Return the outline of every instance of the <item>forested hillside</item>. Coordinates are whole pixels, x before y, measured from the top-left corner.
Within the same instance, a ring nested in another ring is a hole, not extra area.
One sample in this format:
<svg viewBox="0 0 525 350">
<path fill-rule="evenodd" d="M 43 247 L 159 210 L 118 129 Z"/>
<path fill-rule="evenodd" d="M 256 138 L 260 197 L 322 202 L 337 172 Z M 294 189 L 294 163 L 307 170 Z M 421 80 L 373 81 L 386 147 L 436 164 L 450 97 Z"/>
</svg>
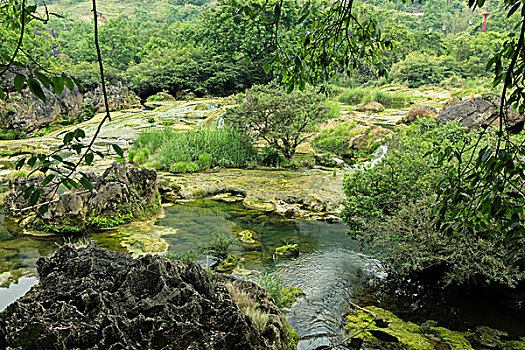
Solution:
<svg viewBox="0 0 525 350">
<path fill-rule="evenodd" d="M 209 2 L 202 0 L 170 0 L 166 1 L 108 1 L 99 5 L 99 20 L 102 25 L 100 40 L 109 83 L 121 81 L 145 98 L 162 90 L 179 97 L 191 92 L 199 96 L 224 96 L 241 91 L 255 83 L 262 83 L 272 79 L 272 73 L 264 74 L 263 67 L 271 61 L 276 50 L 272 26 L 240 19 L 238 15 L 239 3 L 223 0 Z M 350 85 L 375 85 L 390 82 L 397 82 L 412 87 L 428 84 L 439 84 L 452 87 L 470 83 L 479 84 L 478 80 L 489 75 L 485 69 L 486 63 L 512 30 L 514 22 L 505 18 L 503 0 L 490 0 L 485 7 L 490 13 L 486 33 L 482 33 L 484 9 L 470 10 L 466 1 L 429 0 L 421 4 L 384 1 L 361 2 L 355 9 L 361 18 L 373 16 L 377 18 L 384 34 L 393 39 L 395 50 L 385 52 L 384 62 L 390 74 L 388 80 L 378 80 L 372 71 L 363 66 L 350 77 Z M 76 76 L 88 87 L 94 86 L 98 80 L 90 14 L 90 1 L 53 1 L 48 9 L 65 17 L 51 19 L 47 26 L 48 32 L 36 28 L 35 47 L 40 61 L 53 50 L 53 56 L 47 60 L 47 68 L 64 69 Z M 279 34 L 292 53 L 305 24 L 296 26 L 300 6 L 292 1 L 284 1 Z M 6 43 L 13 45 L 17 36 L 11 35 L 12 40 Z"/>
</svg>

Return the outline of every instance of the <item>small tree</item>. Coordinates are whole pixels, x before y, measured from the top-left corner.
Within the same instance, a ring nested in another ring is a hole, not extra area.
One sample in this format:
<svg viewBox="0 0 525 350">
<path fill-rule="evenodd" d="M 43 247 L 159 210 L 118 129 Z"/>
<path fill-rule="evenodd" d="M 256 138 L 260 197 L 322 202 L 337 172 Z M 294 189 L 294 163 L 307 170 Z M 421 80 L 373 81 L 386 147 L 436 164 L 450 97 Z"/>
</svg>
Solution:
<svg viewBox="0 0 525 350">
<path fill-rule="evenodd" d="M 293 160 L 296 151 L 296 147 L 308 138 L 316 125 L 328 118 L 328 109 L 325 105 L 323 96 L 311 90 L 303 91 L 294 91 L 288 94 L 283 88 L 274 83 L 267 85 L 257 85 L 246 91 L 246 95 L 239 106 L 229 111 L 227 119 L 229 124 L 242 129 L 255 138 L 261 138 L 267 142 L 269 146 L 273 148 L 283 155 L 289 161 Z"/>
</svg>

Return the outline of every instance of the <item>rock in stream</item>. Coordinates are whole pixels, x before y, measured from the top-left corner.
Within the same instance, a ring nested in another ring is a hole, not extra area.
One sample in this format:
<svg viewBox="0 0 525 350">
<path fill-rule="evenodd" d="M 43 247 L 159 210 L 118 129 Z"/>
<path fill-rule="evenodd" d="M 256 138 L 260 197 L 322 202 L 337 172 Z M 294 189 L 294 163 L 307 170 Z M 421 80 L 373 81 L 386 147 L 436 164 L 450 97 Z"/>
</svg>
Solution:
<svg viewBox="0 0 525 350">
<path fill-rule="evenodd" d="M 180 349 L 290 349 L 294 347 L 286 322 L 271 298 L 264 290 L 252 283 L 217 274 L 213 275 L 195 263 L 188 265 L 155 256 L 149 255 L 134 259 L 124 254 L 99 248 L 93 242 L 86 247 L 77 249 L 71 245 L 62 246 L 54 256 L 37 261 L 40 284 L 35 286 L 24 296 L 0 313 L 0 348 L 8 349 Z M 243 311 L 241 304 L 235 301 L 233 290 L 257 301 L 258 315 L 265 315 L 267 322 L 262 329 L 259 323 Z"/>
</svg>

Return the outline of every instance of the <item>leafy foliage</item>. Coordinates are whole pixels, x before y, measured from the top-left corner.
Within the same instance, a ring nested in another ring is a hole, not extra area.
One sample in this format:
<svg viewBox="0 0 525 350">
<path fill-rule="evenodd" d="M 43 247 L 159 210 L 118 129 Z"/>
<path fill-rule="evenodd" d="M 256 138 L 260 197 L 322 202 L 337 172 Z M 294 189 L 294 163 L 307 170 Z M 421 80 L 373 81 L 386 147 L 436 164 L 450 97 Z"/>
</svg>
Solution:
<svg viewBox="0 0 525 350">
<path fill-rule="evenodd" d="M 451 169 L 457 168 L 461 161 L 454 155 L 444 158 L 439 155 L 443 152 L 450 155 L 454 146 L 470 149 L 479 141 L 477 133 L 466 134 L 464 129 L 455 124 L 437 125 L 435 121 L 423 119 L 395 136 L 389 143 L 389 152 L 383 161 L 374 168 L 347 175 L 344 181 L 344 190 L 347 197 L 343 214 L 345 222 L 349 225 L 351 233 L 379 250 L 390 267 L 402 274 L 432 271 L 440 273 L 445 282 L 458 284 L 483 281 L 503 283 L 513 285 L 525 278 L 525 271 L 515 263 L 523 253 L 523 238 L 505 242 L 506 231 L 492 229 L 497 216 L 484 216 L 483 220 L 490 228 L 479 224 L 468 230 L 461 218 L 463 213 L 459 212 L 448 224 L 450 229 L 435 226 L 435 215 L 432 209 L 437 206 L 449 208 L 450 204 L 439 201 L 436 192 L 441 193 L 443 186 L 442 176 L 452 176 Z M 480 142 L 488 145 L 494 141 L 493 135 L 484 135 Z M 481 219 L 472 211 L 467 217 L 473 220 Z M 491 208 L 496 214 L 505 207 Z M 481 210 L 479 205 L 475 210 Z"/>
<path fill-rule="evenodd" d="M 246 91 L 246 95 L 242 99 L 240 106 L 230 110 L 226 119 L 228 124 L 240 130 L 244 130 L 255 138 L 262 138 L 268 145 L 276 150 L 289 160 L 293 159 L 297 146 L 308 138 L 316 125 L 328 118 L 328 109 L 324 104 L 324 99 L 312 90 L 304 91 L 296 91 L 289 94 L 281 87 L 275 84 L 265 86 L 257 85 Z"/>
</svg>

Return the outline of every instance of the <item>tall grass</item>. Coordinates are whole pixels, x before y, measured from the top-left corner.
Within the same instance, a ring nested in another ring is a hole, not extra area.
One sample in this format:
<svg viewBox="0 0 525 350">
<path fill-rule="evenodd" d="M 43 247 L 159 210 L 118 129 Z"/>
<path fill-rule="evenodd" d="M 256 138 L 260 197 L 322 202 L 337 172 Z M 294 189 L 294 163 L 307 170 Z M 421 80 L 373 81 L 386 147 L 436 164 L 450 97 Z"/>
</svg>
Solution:
<svg viewBox="0 0 525 350">
<path fill-rule="evenodd" d="M 178 132 L 167 128 L 162 130 L 153 129 L 142 132 L 137 139 L 133 147 L 133 155 L 137 154 L 136 159 L 131 160 L 141 163 L 153 160 L 162 169 L 170 170 L 174 164 L 188 163 L 199 164 L 203 169 L 216 166 L 223 167 L 243 167 L 256 160 L 257 152 L 250 141 L 235 131 L 224 128 L 215 130 L 202 129 L 186 132 Z M 200 168 L 190 167 L 194 172 Z M 145 154 L 149 156 L 144 160 Z"/>
<path fill-rule="evenodd" d="M 366 104 L 370 102 L 378 102 L 388 108 L 396 108 L 401 107 L 408 103 L 410 99 L 409 95 L 400 92 L 382 91 L 378 91 L 368 88 L 359 87 L 357 88 L 346 89 L 338 96 L 338 100 L 341 102 L 349 105 Z"/>
</svg>

